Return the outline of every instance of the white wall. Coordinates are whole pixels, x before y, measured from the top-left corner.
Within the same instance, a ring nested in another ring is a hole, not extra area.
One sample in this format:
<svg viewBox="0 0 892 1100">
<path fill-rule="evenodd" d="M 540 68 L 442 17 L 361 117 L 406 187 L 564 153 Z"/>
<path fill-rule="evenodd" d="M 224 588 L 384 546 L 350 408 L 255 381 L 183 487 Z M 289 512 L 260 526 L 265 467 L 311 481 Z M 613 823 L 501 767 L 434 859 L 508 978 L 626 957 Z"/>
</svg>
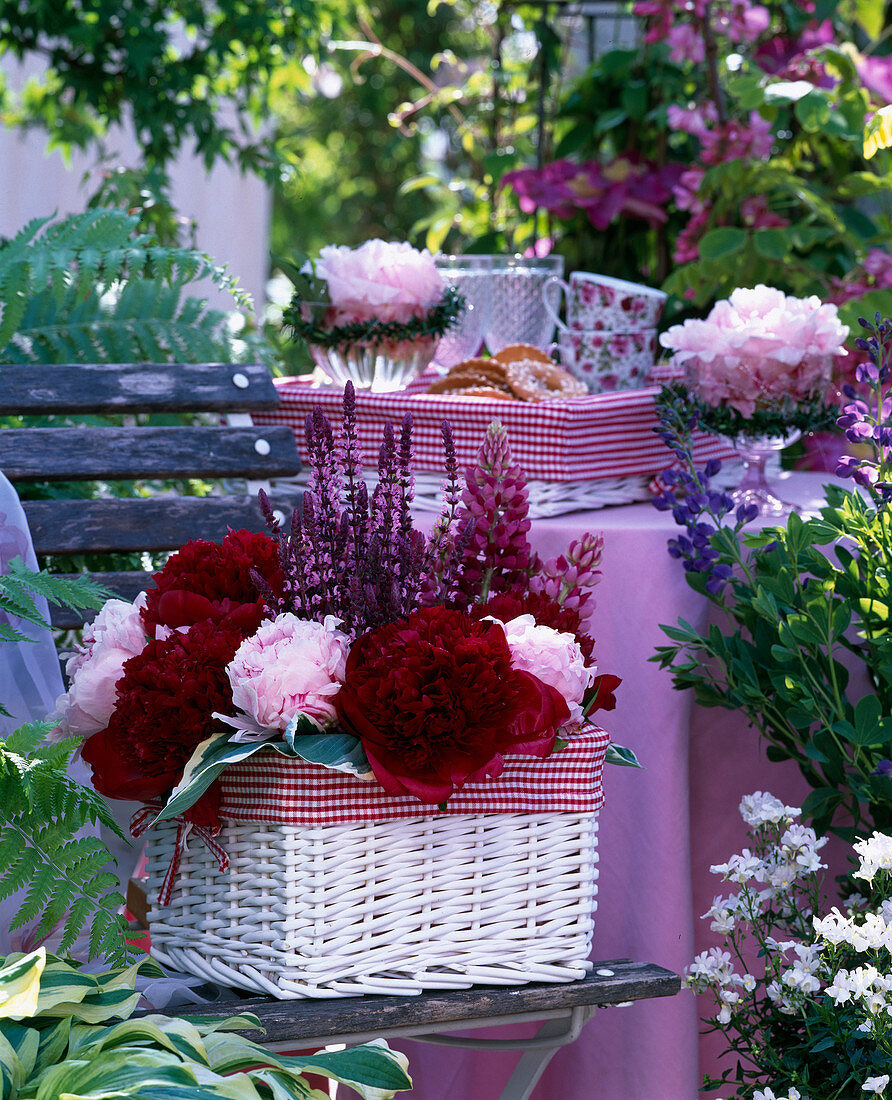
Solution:
<svg viewBox="0 0 892 1100">
<path fill-rule="evenodd" d="M 227 267 L 254 299 L 255 307 L 263 307 L 268 265 L 268 244 L 271 197 L 265 185 L 254 176 L 242 176 L 237 169 L 221 165 L 208 176 L 199 158 L 183 153 L 171 170 L 174 202 L 180 213 L 197 221 L 197 246 Z M 18 129 L 0 129 L 0 236 L 11 237 L 31 219 L 57 212 L 61 215 L 81 212 L 96 184 L 82 186 L 84 173 L 95 170 L 95 158 L 77 154 L 73 156 L 71 166 L 67 168 L 59 152 L 46 153 L 46 135 L 38 130 L 26 133 Z M 118 162 L 132 168 L 139 163 L 138 147 L 131 136 L 120 132 L 108 140 L 108 147 L 121 154 Z M 14 87 L 29 70 L 4 62 L 3 71 Z M 221 295 L 213 304 L 226 305 L 230 301 Z"/>
</svg>

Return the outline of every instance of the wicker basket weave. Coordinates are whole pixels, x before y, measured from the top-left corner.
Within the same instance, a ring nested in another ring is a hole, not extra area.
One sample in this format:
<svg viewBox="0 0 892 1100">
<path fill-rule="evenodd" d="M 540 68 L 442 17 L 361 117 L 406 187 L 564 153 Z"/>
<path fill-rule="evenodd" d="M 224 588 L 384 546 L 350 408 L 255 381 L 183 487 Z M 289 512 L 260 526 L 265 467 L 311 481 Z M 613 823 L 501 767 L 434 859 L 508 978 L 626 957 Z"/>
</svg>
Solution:
<svg viewBox="0 0 892 1100">
<path fill-rule="evenodd" d="M 365 993 L 417 993 L 424 989 L 578 979 L 588 971 L 597 875 L 597 814 L 603 802 L 601 777 L 609 736 L 591 724 L 545 760 L 523 755 L 508 756 L 500 777 L 466 783 L 441 813 L 408 795 L 389 795 L 376 783 L 267 751 L 225 770 L 220 779 L 221 835 L 186 835 L 186 825 L 165 821 L 147 832 L 147 857 L 150 897 L 162 894 L 170 903 L 152 909 L 152 951 L 163 964 L 219 982 L 282 998 L 347 996 Z"/>
<path fill-rule="evenodd" d="M 152 915 L 152 952 L 164 965 L 226 984 L 282 998 L 333 997 L 372 993 L 414 994 L 426 988 L 453 989 L 478 984 L 517 984 L 532 980 L 567 981 L 582 977 L 588 971 L 597 878 L 597 814 L 461 814 L 457 815 L 315 827 L 226 823 L 218 840 L 231 857 L 228 871 L 221 873 L 213 856 L 198 839 L 183 853 L 171 904 Z M 147 857 L 150 883 L 160 883 L 173 855 L 177 827 L 166 822 L 148 833 Z"/>
</svg>

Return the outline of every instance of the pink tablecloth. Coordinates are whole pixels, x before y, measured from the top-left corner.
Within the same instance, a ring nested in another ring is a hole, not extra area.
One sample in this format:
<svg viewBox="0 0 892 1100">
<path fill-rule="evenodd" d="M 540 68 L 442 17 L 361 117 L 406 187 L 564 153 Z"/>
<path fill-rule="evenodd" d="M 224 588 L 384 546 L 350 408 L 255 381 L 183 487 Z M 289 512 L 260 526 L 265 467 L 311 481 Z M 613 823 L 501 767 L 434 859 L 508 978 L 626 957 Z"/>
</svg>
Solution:
<svg viewBox="0 0 892 1100">
<path fill-rule="evenodd" d="M 707 604 L 686 585 L 680 564 L 666 554 L 666 539 L 677 530 L 670 517 L 644 503 L 535 521 L 530 539 L 544 557 L 560 551 L 581 530 L 605 532 L 604 578 L 597 591 L 596 652 L 601 668 L 623 677 L 616 710 L 601 719 L 617 742 L 633 747 L 647 770 L 607 768 L 604 781 L 607 802 L 600 816 L 600 875 L 593 958 L 624 957 L 655 962 L 680 972 L 698 950 L 717 941 L 699 918 L 722 887 L 707 869 L 740 849 L 746 837 L 737 810 L 741 795 L 765 788 L 797 805 L 809 790 L 794 767 L 767 763 L 756 732 L 730 711 L 692 709 L 690 693 L 673 691 L 669 675 L 647 659 L 665 639 L 658 626 L 682 618 L 702 627 Z M 693 996 L 685 991 L 673 998 L 601 1010 L 576 1043 L 557 1052 L 532 1096 L 534 1100 L 694 1100 L 699 1083 L 697 1010 Z M 415 1084 L 413 1100 L 497 1097 L 516 1061 L 516 1055 L 470 1053 L 405 1043 Z M 795 474 L 785 485 L 788 498 L 816 500 L 828 475 Z"/>
</svg>

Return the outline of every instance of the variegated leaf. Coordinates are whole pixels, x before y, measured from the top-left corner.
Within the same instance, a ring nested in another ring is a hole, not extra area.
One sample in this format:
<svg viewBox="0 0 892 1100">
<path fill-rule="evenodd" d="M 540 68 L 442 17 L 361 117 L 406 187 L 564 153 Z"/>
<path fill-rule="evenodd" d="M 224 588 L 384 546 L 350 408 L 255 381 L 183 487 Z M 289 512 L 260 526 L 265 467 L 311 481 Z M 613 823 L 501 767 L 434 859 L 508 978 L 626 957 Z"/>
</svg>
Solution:
<svg viewBox="0 0 892 1100">
<path fill-rule="evenodd" d="M 0 1018 L 9 1018 L 20 1019 L 34 1016 L 38 1008 L 42 977 L 46 964 L 46 951 L 42 947 L 26 955 L 9 956 L 0 970 Z"/>
<path fill-rule="evenodd" d="M 303 715 L 293 718 L 285 732 L 284 740 L 293 754 L 310 763 L 317 764 L 333 770 L 343 771 L 362 779 L 373 779 L 373 774 L 359 738 L 340 731 L 334 732 L 320 732 L 317 726 Z M 274 742 L 270 747 L 282 751 Z"/>
<path fill-rule="evenodd" d="M 31 1076 L 35 1069 L 39 1048 L 39 1033 L 35 1028 L 22 1025 L 9 1020 L 1 1020 L 0 1025 L 0 1033 L 13 1048 L 22 1066 L 25 1081 Z"/>
<path fill-rule="evenodd" d="M 269 742 L 241 743 L 232 743 L 232 733 L 228 731 L 214 735 L 198 745 L 186 765 L 183 776 L 173 791 L 165 807 L 156 817 L 155 821 L 170 819 L 189 809 L 208 788 L 226 766 L 247 759 L 255 753 L 268 746 Z"/>
<path fill-rule="evenodd" d="M 0 1032 L 0 1100 L 11 1100 L 15 1097 L 25 1081 L 25 1075 L 24 1068 L 15 1050 L 9 1041 Z"/>
</svg>

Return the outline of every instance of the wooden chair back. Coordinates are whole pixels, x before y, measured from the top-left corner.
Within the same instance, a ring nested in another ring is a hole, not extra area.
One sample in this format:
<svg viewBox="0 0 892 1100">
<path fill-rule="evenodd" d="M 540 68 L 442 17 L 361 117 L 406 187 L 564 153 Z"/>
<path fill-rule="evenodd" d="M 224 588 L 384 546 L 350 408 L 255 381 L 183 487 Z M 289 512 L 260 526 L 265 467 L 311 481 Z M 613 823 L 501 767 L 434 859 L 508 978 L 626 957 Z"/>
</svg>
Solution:
<svg viewBox="0 0 892 1100">
<path fill-rule="evenodd" d="M 133 498 L 24 500 L 24 505 L 37 555 L 170 551 L 197 537 L 220 542 L 229 527 L 265 530 L 255 490 L 275 478 L 293 478 L 301 468 L 292 430 L 286 426 L 252 425 L 250 413 L 275 408 L 280 402 L 267 369 L 261 365 L 201 364 L 104 364 L 41 367 L 12 365 L 0 367 L 0 416 L 22 416 L 28 426 L 0 429 L 0 469 L 14 484 L 95 481 L 99 482 L 204 479 L 223 482 L 225 490 L 203 497 L 162 493 Z M 129 601 L 150 583 L 150 572 L 94 572 L 92 576 Z M 285 518 L 299 501 L 300 489 L 287 487 L 270 492 L 272 505 Z M 145 414 L 208 414 L 188 424 L 145 423 Z M 122 426 L 88 426 L 71 420 L 76 416 L 106 417 L 121 413 Z M 57 608 L 53 614 L 54 625 L 69 628 L 85 621 L 73 612 Z M 32 426 L 27 418 L 59 418 L 58 426 Z M 240 480 L 236 492 L 225 483 L 233 478 Z"/>
</svg>

